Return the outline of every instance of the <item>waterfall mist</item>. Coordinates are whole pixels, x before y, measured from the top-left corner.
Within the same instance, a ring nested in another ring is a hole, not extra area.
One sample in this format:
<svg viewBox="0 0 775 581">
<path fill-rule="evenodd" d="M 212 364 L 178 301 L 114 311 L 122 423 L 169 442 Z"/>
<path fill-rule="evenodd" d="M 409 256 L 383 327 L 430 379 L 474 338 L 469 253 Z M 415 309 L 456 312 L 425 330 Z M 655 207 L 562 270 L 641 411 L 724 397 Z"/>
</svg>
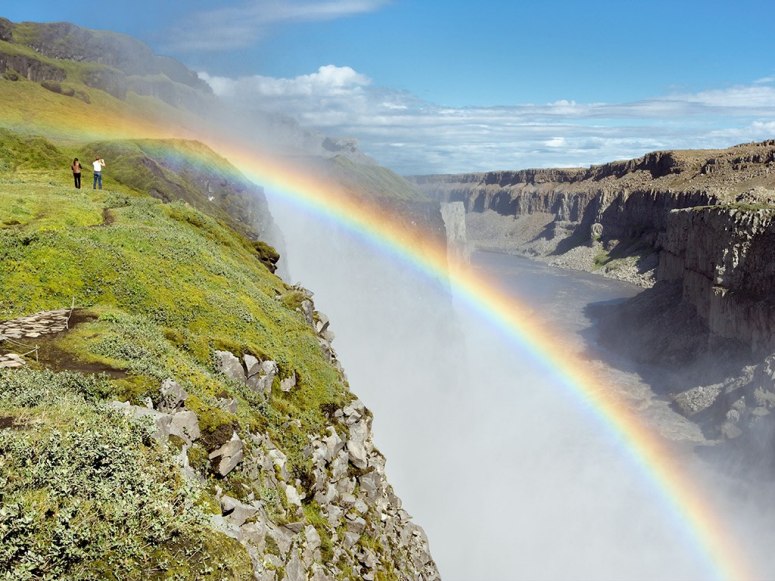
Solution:
<svg viewBox="0 0 775 581">
<path fill-rule="evenodd" d="M 669 505 L 647 472 L 596 415 L 559 384 L 526 353 L 439 285 L 419 274 L 411 264 L 392 258 L 332 223 L 323 223 L 286 199 L 268 192 L 270 207 L 285 236 L 290 279 L 314 291 L 316 307 L 331 318 L 335 347 L 354 391 L 374 413 L 375 443 L 388 458 L 387 473 L 406 509 L 427 532 L 441 575 L 446 579 L 710 579 L 715 575 L 677 507 Z M 722 500 L 714 497 L 719 511 L 730 518 L 729 527 L 738 526 L 745 511 L 739 505 L 728 511 Z M 697 468 L 697 491 L 714 488 L 715 475 Z M 741 532 L 748 548 L 762 533 Z M 684 450 L 686 464 L 695 461 L 688 450 Z"/>
</svg>

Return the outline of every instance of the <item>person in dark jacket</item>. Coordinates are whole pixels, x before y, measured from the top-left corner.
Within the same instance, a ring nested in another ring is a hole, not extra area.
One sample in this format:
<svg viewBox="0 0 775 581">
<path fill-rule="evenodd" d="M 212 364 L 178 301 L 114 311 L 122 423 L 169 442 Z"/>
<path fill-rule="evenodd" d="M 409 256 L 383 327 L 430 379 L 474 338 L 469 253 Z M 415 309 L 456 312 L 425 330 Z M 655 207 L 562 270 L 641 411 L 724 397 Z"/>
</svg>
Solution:
<svg viewBox="0 0 775 581">
<path fill-rule="evenodd" d="M 73 175 L 76 190 L 81 188 L 81 165 L 78 159 L 79 158 L 75 158 L 72 163 L 71 168 Z"/>
</svg>

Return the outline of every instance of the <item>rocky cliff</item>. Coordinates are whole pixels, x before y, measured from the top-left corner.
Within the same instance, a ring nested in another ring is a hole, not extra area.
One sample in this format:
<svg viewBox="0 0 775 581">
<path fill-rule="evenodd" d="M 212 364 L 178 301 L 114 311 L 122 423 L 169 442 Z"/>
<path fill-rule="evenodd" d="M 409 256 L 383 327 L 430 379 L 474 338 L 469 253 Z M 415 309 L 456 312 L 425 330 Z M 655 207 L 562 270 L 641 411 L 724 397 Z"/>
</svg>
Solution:
<svg viewBox="0 0 775 581">
<path fill-rule="evenodd" d="M 437 579 L 438 575 L 423 530 L 412 521 L 385 476 L 385 459 L 371 439 L 371 412 L 352 394 L 332 344 L 333 334 L 326 316 L 316 310 L 308 290 L 289 285 L 273 274 L 277 254 L 263 241 L 269 219 L 262 192 L 208 148 L 198 143 L 168 140 L 107 142 L 81 145 L 89 151 L 110 151 L 112 172 L 104 190 L 76 189 L 60 175 L 73 156 L 45 139 L 0 131 L 0 165 L 5 171 L 0 194 L 0 498 L 0 574 L 13 578 L 144 578 L 154 577 L 285 580 L 328 579 Z"/>
<path fill-rule="evenodd" d="M 640 363 L 680 411 L 697 421 L 711 438 L 746 440 L 746 448 L 760 451 L 757 461 L 772 456 L 756 443 L 772 441 L 771 411 L 775 408 L 775 386 L 772 355 L 775 350 L 775 204 L 775 140 L 720 150 L 657 152 L 635 159 L 581 169 L 553 169 L 412 178 L 419 188 L 438 200 L 464 202 L 467 211 L 468 237 L 476 247 L 538 256 L 558 265 L 595 271 L 653 287 L 623 305 L 596 307 L 593 313 L 600 318 L 601 342 Z"/>
<path fill-rule="evenodd" d="M 656 241 L 654 234 L 664 230 L 668 213 L 675 209 L 743 200 L 767 199 L 772 193 L 761 189 L 775 189 L 775 140 L 743 145 L 724 150 L 655 152 L 637 159 L 606 164 L 585 169 L 546 169 L 455 175 L 417 176 L 410 178 L 419 188 L 437 200 L 449 202 L 462 201 L 469 213 L 491 211 L 502 216 L 517 217 L 540 213 L 550 214 L 557 222 L 570 222 L 578 239 L 584 241 L 591 237 L 593 224 L 599 224 L 594 235 L 604 242 L 651 235 L 648 241 L 653 245 Z"/>
</svg>

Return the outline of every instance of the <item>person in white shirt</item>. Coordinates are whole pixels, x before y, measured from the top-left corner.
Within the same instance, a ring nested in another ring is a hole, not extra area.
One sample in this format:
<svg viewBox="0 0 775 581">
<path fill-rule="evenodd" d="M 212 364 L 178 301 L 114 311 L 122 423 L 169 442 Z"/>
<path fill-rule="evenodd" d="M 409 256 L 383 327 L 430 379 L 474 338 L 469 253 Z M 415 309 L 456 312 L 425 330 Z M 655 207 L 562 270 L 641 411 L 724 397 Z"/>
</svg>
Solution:
<svg viewBox="0 0 775 581">
<path fill-rule="evenodd" d="M 104 159 L 97 157 L 93 162 L 93 170 L 94 174 L 93 183 L 93 189 L 97 189 L 97 185 L 99 184 L 99 189 L 102 189 L 102 170 L 106 165 Z"/>
</svg>

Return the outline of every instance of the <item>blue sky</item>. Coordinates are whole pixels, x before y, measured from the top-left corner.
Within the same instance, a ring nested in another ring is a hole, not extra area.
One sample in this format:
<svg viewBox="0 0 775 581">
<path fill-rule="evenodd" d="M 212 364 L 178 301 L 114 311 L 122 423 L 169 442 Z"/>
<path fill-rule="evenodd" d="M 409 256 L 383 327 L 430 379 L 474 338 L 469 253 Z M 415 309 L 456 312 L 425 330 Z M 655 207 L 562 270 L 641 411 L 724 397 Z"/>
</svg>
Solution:
<svg viewBox="0 0 775 581">
<path fill-rule="evenodd" d="M 237 104 L 281 112 L 332 135 L 357 137 L 363 150 L 401 173 L 451 172 L 599 163 L 638 155 L 654 149 L 718 147 L 775 137 L 775 4 L 770 0 L 543 1 L 318 0 L 239 0 L 213 3 L 200 0 L 70 1 L 31 1 L 4 6 L 3 15 L 11 20 L 70 21 L 83 26 L 125 32 L 150 44 L 159 53 L 174 56 L 205 76 L 219 94 Z"/>
</svg>

